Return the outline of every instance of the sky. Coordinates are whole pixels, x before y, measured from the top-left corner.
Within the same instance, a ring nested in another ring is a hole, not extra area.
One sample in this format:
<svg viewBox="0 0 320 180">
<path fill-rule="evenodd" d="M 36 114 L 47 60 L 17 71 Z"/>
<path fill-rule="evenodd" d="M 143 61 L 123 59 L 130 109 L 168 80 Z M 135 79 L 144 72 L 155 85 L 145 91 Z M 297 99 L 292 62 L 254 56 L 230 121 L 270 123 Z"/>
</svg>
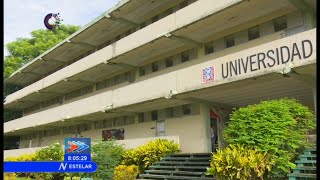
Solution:
<svg viewBox="0 0 320 180">
<path fill-rule="evenodd" d="M 30 32 L 37 29 L 45 29 L 43 22 L 45 16 L 50 13 L 60 13 L 61 20 L 63 18 L 62 24 L 68 24 L 84 26 L 103 13 L 118 3 L 119 0 L 4 0 L 4 45 L 17 39 L 21 37 L 26 38 L 30 37 Z M 4 55 L 8 55 L 6 50 L 4 47 Z"/>
</svg>

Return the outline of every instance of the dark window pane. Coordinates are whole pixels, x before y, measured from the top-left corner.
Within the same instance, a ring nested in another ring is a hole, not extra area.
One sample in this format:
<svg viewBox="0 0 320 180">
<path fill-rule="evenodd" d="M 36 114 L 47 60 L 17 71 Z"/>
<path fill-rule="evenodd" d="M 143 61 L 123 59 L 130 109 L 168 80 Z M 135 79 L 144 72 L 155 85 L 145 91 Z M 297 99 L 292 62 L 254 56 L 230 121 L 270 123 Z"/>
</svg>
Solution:
<svg viewBox="0 0 320 180">
<path fill-rule="evenodd" d="M 173 117 L 174 115 L 174 111 L 172 107 L 171 108 L 167 108 L 166 111 L 166 117 L 169 118 Z"/>
<path fill-rule="evenodd" d="M 152 121 L 157 120 L 158 120 L 158 112 L 159 111 L 155 110 L 151 112 L 151 117 Z"/>
<path fill-rule="evenodd" d="M 146 68 L 141 67 L 140 70 L 140 76 L 142 76 L 146 74 L 145 69 Z"/>
<path fill-rule="evenodd" d="M 212 44 L 210 43 L 209 45 L 209 43 L 205 45 L 205 54 L 210 54 L 214 52 L 214 48 Z"/>
<path fill-rule="evenodd" d="M 285 16 L 284 16 L 274 19 L 274 26 L 275 32 L 280 31 L 286 29 L 287 29 L 287 21 Z"/>
<path fill-rule="evenodd" d="M 173 66 L 173 59 L 174 58 L 170 57 L 166 59 L 166 67 L 170 67 Z"/>
<path fill-rule="evenodd" d="M 144 28 L 146 25 L 146 23 L 144 22 L 140 24 L 140 29 Z"/>
<path fill-rule="evenodd" d="M 189 52 L 190 51 L 184 51 L 186 52 L 182 52 L 181 55 L 181 62 L 185 62 L 189 60 L 190 59 Z"/>
<path fill-rule="evenodd" d="M 191 109 L 190 104 L 186 104 L 188 105 L 183 105 L 182 107 L 183 113 L 184 115 L 188 115 L 191 114 Z"/>
<path fill-rule="evenodd" d="M 138 115 L 138 119 L 139 123 L 144 122 L 144 113 L 139 113 Z"/>
<path fill-rule="evenodd" d="M 180 3 L 180 9 L 184 8 L 184 7 L 188 6 L 188 0 L 186 0 Z"/>
<path fill-rule="evenodd" d="M 250 28 L 248 31 L 248 39 L 251 40 L 255 39 L 260 37 L 259 27 L 258 26 L 256 27 Z"/>
<path fill-rule="evenodd" d="M 159 17 L 158 16 L 154 16 L 152 19 L 152 23 L 153 23 L 159 20 Z"/>
<path fill-rule="evenodd" d="M 152 72 L 154 72 L 158 71 L 158 64 L 156 63 L 152 63 Z"/>
<path fill-rule="evenodd" d="M 230 37 L 225 39 L 226 47 L 227 48 L 231 47 L 235 45 L 235 42 L 233 37 Z"/>
</svg>

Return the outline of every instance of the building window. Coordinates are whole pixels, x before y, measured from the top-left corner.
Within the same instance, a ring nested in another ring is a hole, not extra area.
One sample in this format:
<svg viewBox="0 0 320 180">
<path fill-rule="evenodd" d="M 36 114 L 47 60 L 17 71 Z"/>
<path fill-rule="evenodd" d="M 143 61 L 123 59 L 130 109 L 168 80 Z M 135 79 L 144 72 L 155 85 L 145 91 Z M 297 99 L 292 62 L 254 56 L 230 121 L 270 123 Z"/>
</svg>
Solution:
<svg viewBox="0 0 320 180">
<path fill-rule="evenodd" d="M 167 68 L 173 66 L 173 57 L 170 57 L 166 59 L 166 66 Z"/>
<path fill-rule="evenodd" d="M 152 63 L 152 72 L 154 72 L 158 71 L 159 67 L 157 63 L 155 62 L 156 63 Z"/>
<path fill-rule="evenodd" d="M 119 34 L 118 37 L 117 35 L 115 39 L 116 41 L 121 40 L 119 39 L 121 38 Z"/>
<path fill-rule="evenodd" d="M 82 125 L 82 131 L 87 131 L 91 130 L 91 124 L 88 124 L 86 123 Z"/>
<path fill-rule="evenodd" d="M 140 29 L 144 28 L 146 25 L 146 23 L 144 22 L 140 24 Z"/>
<path fill-rule="evenodd" d="M 255 27 L 251 27 L 253 28 L 248 29 L 248 39 L 251 40 L 256 39 L 260 37 L 259 27 L 257 26 Z"/>
<path fill-rule="evenodd" d="M 168 108 L 166 110 L 166 117 L 168 118 L 172 118 L 174 115 L 174 111 L 172 107 Z"/>
<path fill-rule="evenodd" d="M 186 0 L 180 3 L 180 9 L 184 8 L 184 7 L 188 6 L 188 0 Z"/>
<path fill-rule="evenodd" d="M 127 36 L 131 34 L 132 33 L 132 29 L 129 29 L 129 30 L 125 32 L 125 36 Z"/>
<path fill-rule="evenodd" d="M 275 32 L 280 31 L 286 29 L 287 29 L 287 21 L 285 16 L 284 16 L 274 19 L 273 24 L 274 22 L 274 26 Z"/>
<path fill-rule="evenodd" d="M 151 112 L 151 117 L 152 121 L 158 120 L 158 111 L 156 110 L 152 111 Z"/>
<path fill-rule="evenodd" d="M 235 42 L 234 37 L 227 37 L 226 39 L 225 37 L 225 42 L 226 48 L 227 48 L 231 47 L 235 45 Z"/>
<path fill-rule="evenodd" d="M 153 17 L 152 18 L 152 23 L 153 23 L 159 20 L 159 16 L 158 15 Z"/>
<path fill-rule="evenodd" d="M 146 73 L 145 68 L 143 67 L 141 67 L 139 72 L 140 74 L 140 76 L 144 76 Z"/>
<path fill-rule="evenodd" d="M 99 129 L 103 128 L 103 121 L 97 121 L 94 123 L 95 129 Z"/>
<path fill-rule="evenodd" d="M 103 128 L 109 128 L 113 126 L 113 121 L 109 119 L 108 120 L 104 120 L 103 123 Z"/>
<path fill-rule="evenodd" d="M 129 117 L 125 116 L 124 119 L 124 124 L 127 125 L 134 124 L 134 118 L 133 117 Z"/>
<path fill-rule="evenodd" d="M 144 113 L 139 113 L 138 115 L 138 119 L 139 123 L 144 122 Z"/>
<path fill-rule="evenodd" d="M 205 55 L 210 54 L 214 52 L 214 48 L 212 44 L 213 43 L 207 43 L 205 46 L 205 54 L 207 54 Z"/>
<path fill-rule="evenodd" d="M 189 51 L 185 51 L 181 53 L 181 62 L 185 62 L 189 60 L 190 58 L 190 51 L 188 50 Z"/>
<path fill-rule="evenodd" d="M 114 120 L 115 124 L 114 122 L 115 126 L 121 126 L 125 125 L 125 121 L 123 117 L 118 117 L 120 118 L 115 118 Z"/>
<path fill-rule="evenodd" d="M 183 115 L 190 115 L 191 113 L 191 109 L 190 104 L 186 104 L 188 105 L 183 105 L 182 107 Z"/>
</svg>

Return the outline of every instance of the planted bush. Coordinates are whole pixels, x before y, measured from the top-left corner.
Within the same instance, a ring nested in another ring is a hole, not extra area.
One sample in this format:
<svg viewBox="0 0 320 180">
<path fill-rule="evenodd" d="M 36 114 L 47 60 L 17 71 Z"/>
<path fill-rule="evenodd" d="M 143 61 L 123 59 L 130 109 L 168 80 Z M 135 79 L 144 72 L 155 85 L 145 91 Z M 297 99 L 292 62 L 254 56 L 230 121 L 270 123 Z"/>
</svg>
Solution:
<svg viewBox="0 0 320 180">
<path fill-rule="evenodd" d="M 157 140 L 150 141 L 148 142 L 144 145 L 134 149 L 129 150 L 124 153 L 123 158 L 122 164 L 125 165 L 135 165 L 139 167 L 139 171 L 142 172 L 148 167 L 158 161 L 163 157 L 164 157 L 168 154 L 171 154 L 180 152 L 180 149 L 179 144 L 174 143 L 174 141 L 170 141 L 166 139 L 155 139 Z"/>
<path fill-rule="evenodd" d="M 16 161 L 20 162 L 25 161 L 34 161 L 35 159 L 35 154 L 25 154 L 21 155 L 17 157 L 8 157 L 4 160 L 9 162 L 11 161 L 12 162 L 16 162 Z M 15 177 L 23 178 L 24 177 L 29 178 L 33 177 L 32 173 L 5 173 L 5 179 L 8 178 L 11 180 L 11 179 L 15 179 Z"/>
<path fill-rule="evenodd" d="M 271 157 L 275 162 L 275 164 L 271 172 L 267 172 L 268 178 L 274 179 L 285 178 L 290 169 L 295 167 L 294 159 L 306 145 L 305 138 L 306 131 L 315 130 L 315 116 L 307 107 L 302 105 L 294 99 L 283 98 L 278 100 L 264 101 L 258 104 L 237 109 L 230 115 L 230 119 L 224 132 L 224 136 L 227 142 L 231 144 L 240 144 L 253 147 L 260 152 L 266 152 L 270 153 Z"/>
<path fill-rule="evenodd" d="M 265 152 L 258 152 L 257 150 L 239 144 L 235 145 L 230 144 L 229 146 L 222 150 L 217 150 L 217 153 L 213 154 L 213 156 L 210 164 L 211 166 L 207 171 L 207 175 L 211 175 L 222 180 L 237 179 L 243 180 L 256 179 L 263 179 L 265 172 L 270 172 L 272 166 L 274 162 L 271 159 L 269 155 Z"/>
<path fill-rule="evenodd" d="M 120 165 L 116 167 L 114 172 L 114 176 L 113 180 L 135 180 L 139 173 L 139 167 L 135 165 L 125 166 L 127 165 Z"/>
<path fill-rule="evenodd" d="M 92 150 L 91 148 L 92 154 L 92 161 L 93 161 L 97 164 L 98 168 L 96 172 L 94 173 L 87 173 L 80 176 L 82 177 L 92 177 L 95 179 L 109 180 L 113 179 L 113 175 L 115 167 L 119 165 L 121 162 L 122 156 L 124 152 L 125 151 L 123 146 L 115 143 L 115 141 L 101 141 L 96 144 L 92 145 Z"/>
<path fill-rule="evenodd" d="M 64 159 L 64 150 L 62 145 L 58 143 L 56 143 L 46 147 L 44 147 L 35 152 L 35 161 L 63 161 Z M 57 180 L 62 180 L 65 175 L 65 173 L 31 173 L 32 176 L 36 179 Z"/>
</svg>

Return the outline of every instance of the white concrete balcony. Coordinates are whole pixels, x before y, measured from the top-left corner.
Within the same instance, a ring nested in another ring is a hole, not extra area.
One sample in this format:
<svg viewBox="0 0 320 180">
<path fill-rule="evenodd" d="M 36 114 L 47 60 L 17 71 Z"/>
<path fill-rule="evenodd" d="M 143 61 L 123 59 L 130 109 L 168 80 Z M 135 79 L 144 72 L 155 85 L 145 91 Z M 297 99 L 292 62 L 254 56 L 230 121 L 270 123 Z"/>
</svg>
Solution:
<svg viewBox="0 0 320 180">
<path fill-rule="evenodd" d="M 184 48 L 196 46 L 207 41 L 208 37 L 209 38 L 222 36 L 235 30 L 234 26 L 238 30 L 245 28 L 243 24 L 246 23 L 246 26 L 250 27 L 252 23 L 262 22 L 284 14 L 294 10 L 296 8 L 286 0 L 280 0 L 263 1 L 255 0 L 251 1 L 231 0 L 222 1 L 200 0 L 160 20 L 155 23 L 124 38 L 111 45 L 104 48 L 30 85 L 8 96 L 4 105 L 5 108 L 20 109 L 29 107 L 38 102 L 53 98 L 57 93 L 63 94 L 75 89 L 100 80 L 115 73 L 126 71 L 131 67 L 135 68 L 146 61 L 166 54 L 179 48 Z M 128 66 L 122 66 L 114 65 L 114 63 L 123 64 Z M 266 7 L 262 9 L 255 7 Z M 241 13 L 241 17 L 237 16 Z"/>
<path fill-rule="evenodd" d="M 151 77 L 129 85 L 87 97 L 80 100 L 76 101 L 33 114 L 8 122 L 4 123 L 4 134 L 20 134 L 30 131 L 37 130 L 51 126 L 64 126 L 66 122 L 71 124 L 76 122 L 100 119 L 119 115 L 122 113 L 132 113 L 139 112 L 154 108 L 155 109 L 178 103 L 182 100 L 194 100 L 200 102 L 218 103 L 233 106 L 240 106 L 260 101 L 262 99 L 268 99 L 286 96 L 299 98 L 307 104 L 312 104 L 312 87 L 303 83 L 313 83 L 312 78 L 316 77 L 315 65 L 316 61 L 316 29 L 312 29 L 298 34 L 259 45 L 230 54 L 233 48 L 229 48 L 225 51 L 223 56 L 218 57 L 214 54 L 200 57 L 196 60 L 185 63 L 185 68 L 169 72 L 158 72 L 157 76 Z M 209 82 L 202 82 L 203 68 L 214 67 L 214 79 Z"/>
</svg>

